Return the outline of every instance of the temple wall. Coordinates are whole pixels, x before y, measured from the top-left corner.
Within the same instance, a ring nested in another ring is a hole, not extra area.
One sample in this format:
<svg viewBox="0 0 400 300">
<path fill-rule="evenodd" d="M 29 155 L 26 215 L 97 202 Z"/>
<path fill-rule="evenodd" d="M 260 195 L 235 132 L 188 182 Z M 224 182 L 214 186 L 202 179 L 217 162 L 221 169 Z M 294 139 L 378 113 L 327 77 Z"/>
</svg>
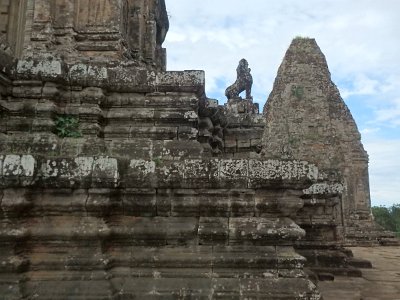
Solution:
<svg viewBox="0 0 400 300">
<path fill-rule="evenodd" d="M 6 1 L 1 2 L 1 20 L 0 29 L 5 39 L 17 57 L 51 53 L 62 57 L 71 62 L 78 61 L 82 59 L 103 61 L 108 63 L 112 61 L 128 60 L 140 65 L 146 65 L 158 70 L 166 70 L 166 53 L 162 45 L 169 26 L 164 1 L 88 0 L 56 0 L 52 1 L 44 0 L 26 0 Z"/>
<path fill-rule="evenodd" d="M 28 0 L 2 0 L 0 4 L 0 35 L 3 35 L 4 40 L 7 42 L 12 52 L 17 56 L 21 56 L 23 48 L 26 17 L 27 5 Z"/>
</svg>

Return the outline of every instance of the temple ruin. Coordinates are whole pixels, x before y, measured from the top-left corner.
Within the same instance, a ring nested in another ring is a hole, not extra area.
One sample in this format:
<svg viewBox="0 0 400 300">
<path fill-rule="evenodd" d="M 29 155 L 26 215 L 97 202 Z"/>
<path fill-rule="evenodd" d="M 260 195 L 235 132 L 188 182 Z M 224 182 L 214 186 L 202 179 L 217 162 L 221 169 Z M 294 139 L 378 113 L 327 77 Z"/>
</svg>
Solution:
<svg viewBox="0 0 400 300">
<path fill-rule="evenodd" d="M 169 25 L 164 0 L 2 0 L 0 9 L 0 296 L 7 299 L 321 299 L 316 280 L 339 274 L 359 277 L 358 262 L 343 246 L 351 244 L 396 244 L 393 235 L 378 228 L 371 219 L 368 179 L 368 158 L 354 120 L 331 79 L 324 56 L 313 39 L 299 38 L 293 40 L 278 71 L 277 78 L 262 115 L 251 97 L 250 70 L 246 62 L 244 80 L 239 77 L 227 92 L 228 101 L 224 106 L 204 94 L 204 71 L 166 71 L 166 50 L 162 47 Z M 242 90 L 246 90 L 245 100 L 238 96 Z"/>
</svg>

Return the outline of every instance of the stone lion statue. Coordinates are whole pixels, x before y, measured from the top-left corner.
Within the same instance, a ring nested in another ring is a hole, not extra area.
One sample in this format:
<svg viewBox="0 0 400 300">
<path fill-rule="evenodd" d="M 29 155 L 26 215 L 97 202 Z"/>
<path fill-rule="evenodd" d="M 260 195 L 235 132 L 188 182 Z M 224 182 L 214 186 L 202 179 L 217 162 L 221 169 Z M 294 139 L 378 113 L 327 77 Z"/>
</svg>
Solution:
<svg viewBox="0 0 400 300">
<path fill-rule="evenodd" d="M 241 59 L 238 66 L 236 70 L 237 72 L 237 78 L 235 82 L 230 86 L 226 89 L 225 94 L 229 101 L 229 99 L 231 99 L 240 98 L 239 94 L 244 91 L 246 91 L 246 99 L 250 99 L 252 98 L 251 94 L 251 90 L 253 81 L 252 76 L 250 73 L 251 69 L 248 67 L 248 63 L 246 59 Z"/>
</svg>

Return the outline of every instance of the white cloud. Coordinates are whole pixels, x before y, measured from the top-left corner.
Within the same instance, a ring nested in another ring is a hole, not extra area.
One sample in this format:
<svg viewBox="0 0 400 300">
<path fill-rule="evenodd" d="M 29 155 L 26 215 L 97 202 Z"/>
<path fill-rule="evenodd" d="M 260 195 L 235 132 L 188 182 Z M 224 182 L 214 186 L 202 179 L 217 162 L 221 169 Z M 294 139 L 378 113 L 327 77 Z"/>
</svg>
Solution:
<svg viewBox="0 0 400 300">
<path fill-rule="evenodd" d="M 373 140 L 367 140 L 364 144 L 368 150 L 370 161 L 370 166 L 369 170 L 370 176 L 370 183 L 372 203 L 374 205 L 390 205 L 394 203 L 400 203 L 399 182 L 400 184 L 400 139 L 389 140 L 381 139 L 375 139 Z"/>
<path fill-rule="evenodd" d="M 362 135 L 373 134 L 379 132 L 380 128 L 364 128 L 360 130 L 360 132 Z"/>
<path fill-rule="evenodd" d="M 376 114 L 377 114 L 377 119 L 375 119 L 379 122 L 386 122 L 394 124 L 394 125 L 400 121 L 400 98 L 397 98 L 390 101 L 390 107 L 388 108 L 383 109 L 379 109 Z"/>
<path fill-rule="evenodd" d="M 362 120 L 366 124 L 358 124 L 360 128 L 365 128 L 364 135 L 383 138 L 387 127 L 400 127 L 400 107 L 397 102 L 400 84 L 400 39 L 398 39 L 400 0 L 310 0 L 306 1 L 290 0 L 271 1 L 259 0 L 244 1 L 240 0 L 204 0 L 200 1 L 176 0 L 167 0 L 167 9 L 169 13 L 171 26 L 165 45 L 168 51 L 168 70 L 201 69 L 206 71 L 206 91 L 209 96 L 225 101 L 224 89 L 235 80 L 237 62 L 244 57 L 249 61 L 254 81 L 253 88 L 254 99 L 262 107 L 269 94 L 280 63 L 292 38 L 299 35 L 317 38 L 317 42 L 326 56 L 333 79 L 338 84 L 345 99 L 354 104 L 364 106 L 355 113 L 361 114 L 365 113 L 373 118 L 367 120 L 363 115 L 355 115 L 355 120 Z M 374 153 L 371 157 L 371 190 L 376 191 L 375 171 L 380 161 L 375 149 L 369 150 L 376 144 L 366 144 L 366 150 Z M 385 140 L 386 145 L 395 152 L 395 143 Z M 388 194 L 392 188 L 400 193 L 400 187 L 386 185 Z M 378 128 L 380 131 L 368 132 L 367 128 Z M 394 171 L 389 165 L 385 165 L 391 175 Z M 400 141 L 400 132 L 395 138 Z M 383 199 L 393 199 L 386 195 Z"/>
</svg>

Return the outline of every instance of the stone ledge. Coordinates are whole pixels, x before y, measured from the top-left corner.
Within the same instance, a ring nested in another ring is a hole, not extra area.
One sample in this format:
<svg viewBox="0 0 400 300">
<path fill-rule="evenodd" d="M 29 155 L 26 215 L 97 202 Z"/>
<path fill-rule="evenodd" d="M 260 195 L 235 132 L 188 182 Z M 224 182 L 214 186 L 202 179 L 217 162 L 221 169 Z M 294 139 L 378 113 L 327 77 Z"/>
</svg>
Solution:
<svg viewBox="0 0 400 300">
<path fill-rule="evenodd" d="M 174 278 L 134 278 L 129 276 L 105 278 L 99 278 L 94 271 L 94 278 L 83 280 L 79 278 L 71 279 L 67 278 L 57 279 L 63 275 L 58 272 L 42 272 L 41 276 L 47 276 L 44 280 L 37 276 L 21 283 L 11 282 L 0 286 L 0 291 L 5 291 L 9 288 L 13 288 L 18 291 L 23 290 L 24 294 L 23 298 L 39 297 L 41 299 L 88 299 L 92 300 L 103 299 L 138 299 L 145 300 L 168 299 L 278 299 L 319 300 L 321 297 L 315 285 L 305 278 Z M 21 293 L 15 292 L 7 295 L 13 295 L 11 299 L 18 299 L 13 296 Z"/>
<path fill-rule="evenodd" d="M 175 188 L 219 188 L 232 187 L 239 188 L 288 187 L 305 189 L 319 180 L 319 173 L 317 167 L 304 161 L 292 161 L 241 159 L 186 159 L 178 161 L 164 160 L 124 159 L 105 156 L 88 156 L 48 158 L 41 156 L 8 154 L 0 156 L 0 187 L 27 186 L 69 188 L 112 187 Z"/>
<path fill-rule="evenodd" d="M 117 66 L 85 63 L 67 64 L 63 60 L 51 55 L 48 54 L 36 57 L 30 57 L 23 59 L 13 61 L 0 70 L 2 81 L 10 85 L 10 81 L 19 80 L 57 82 L 68 86 L 93 87 L 101 87 L 111 91 L 138 92 L 194 92 L 199 95 L 204 94 L 205 76 L 204 71 L 198 70 L 157 72 L 138 67 L 132 63 L 122 63 Z M 0 62 L 7 58 L 6 54 L 0 51 Z"/>
</svg>

